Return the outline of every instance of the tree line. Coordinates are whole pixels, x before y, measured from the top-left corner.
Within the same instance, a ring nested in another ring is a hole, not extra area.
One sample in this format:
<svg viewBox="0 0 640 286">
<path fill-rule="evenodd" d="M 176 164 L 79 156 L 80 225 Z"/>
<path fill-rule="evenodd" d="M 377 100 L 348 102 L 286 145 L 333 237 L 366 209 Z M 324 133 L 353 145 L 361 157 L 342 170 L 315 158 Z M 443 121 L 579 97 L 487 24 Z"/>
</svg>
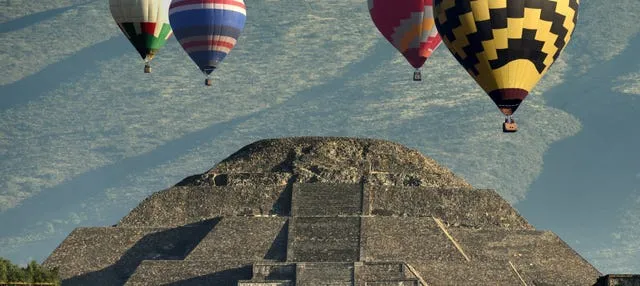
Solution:
<svg viewBox="0 0 640 286">
<path fill-rule="evenodd" d="M 57 268 L 51 269 L 44 267 L 33 260 L 25 267 L 21 267 L 4 258 L 0 257 L 0 285 L 12 285 L 11 282 L 23 282 L 19 285 L 26 285 L 24 283 L 33 283 L 33 285 L 39 285 L 36 283 L 53 283 L 53 285 L 60 285 L 59 273 Z"/>
</svg>

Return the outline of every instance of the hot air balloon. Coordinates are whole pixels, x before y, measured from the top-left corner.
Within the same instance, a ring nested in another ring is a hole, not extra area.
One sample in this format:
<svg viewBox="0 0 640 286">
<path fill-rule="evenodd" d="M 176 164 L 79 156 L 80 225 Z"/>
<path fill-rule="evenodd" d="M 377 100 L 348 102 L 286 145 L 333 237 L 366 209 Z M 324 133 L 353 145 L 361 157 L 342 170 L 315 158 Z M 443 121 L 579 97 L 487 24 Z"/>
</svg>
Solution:
<svg viewBox="0 0 640 286">
<path fill-rule="evenodd" d="M 136 49 L 145 62 L 144 73 L 151 73 L 150 62 L 161 47 L 165 45 L 167 39 L 172 35 L 172 31 L 168 17 L 168 11 L 170 0 L 109 0 L 110 10 L 113 18 L 121 30 Z"/>
<path fill-rule="evenodd" d="M 579 5 L 579 0 L 434 0 L 434 14 L 437 28 L 450 52 L 492 99 L 506 118 L 503 127 L 503 132 L 517 132 L 517 126 L 513 118 L 513 114 L 521 103 L 558 57 L 570 39 L 577 21 Z"/>
<path fill-rule="evenodd" d="M 368 0 L 368 4 L 370 15 L 375 25 L 380 32 L 406 59 L 415 69 L 414 76 L 414 81 L 420 81 L 422 77 L 420 69 L 431 55 L 434 50 L 441 44 L 441 39 L 434 24 L 432 9 L 432 0 Z"/>
<path fill-rule="evenodd" d="M 210 74 L 215 70 L 234 47 L 244 27 L 246 18 L 246 8 L 243 0 L 173 0 L 170 5 L 169 14 L 170 23 L 180 44 L 190 57 L 207 77 L 205 83 L 208 87 L 211 83 Z"/>
</svg>

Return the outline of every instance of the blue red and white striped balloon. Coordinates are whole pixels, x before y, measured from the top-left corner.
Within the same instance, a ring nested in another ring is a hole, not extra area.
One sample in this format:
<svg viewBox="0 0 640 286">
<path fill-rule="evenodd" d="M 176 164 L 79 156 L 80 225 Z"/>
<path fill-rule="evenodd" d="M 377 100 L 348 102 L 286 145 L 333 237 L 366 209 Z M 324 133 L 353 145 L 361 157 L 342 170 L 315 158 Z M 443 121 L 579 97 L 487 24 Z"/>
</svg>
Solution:
<svg viewBox="0 0 640 286">
<path fill-rule="evenodd" d="M 169 20 L 175 36 L 185 51 L 207 77 L 206 84 L 211 86 L 211 82 L 208 77 L 220 64 L 233 48 L 244 28 L 246 17 L 246 7 L 243 0 L 172 0 L 169 10 Z"/>
</svg>

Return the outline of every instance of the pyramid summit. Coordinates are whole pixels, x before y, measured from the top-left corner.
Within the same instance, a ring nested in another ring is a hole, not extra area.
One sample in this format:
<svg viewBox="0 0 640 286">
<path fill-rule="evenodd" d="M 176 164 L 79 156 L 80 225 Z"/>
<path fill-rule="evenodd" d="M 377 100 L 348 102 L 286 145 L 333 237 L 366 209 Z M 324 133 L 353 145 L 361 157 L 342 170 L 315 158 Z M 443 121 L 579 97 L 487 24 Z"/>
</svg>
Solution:
<svg viewBox="0 0 640 286">
<path fill-rule="evenodd" d="M 152 194 L 112 227 L 76 228 L 45 261 L 44 265 L 59 267 L 64 285 L 242 285 L 246 286 L 309 285 L 593 285 L 602 274 L 552 232 L 536 230 L 493 190 L 476 189 L 433 160 L 410 148 L 385 140 L 330 137 L 299 137 L 261 140 L 244 147 L 202 174 L 189 177 L 170 188 Z"/>
</svg>

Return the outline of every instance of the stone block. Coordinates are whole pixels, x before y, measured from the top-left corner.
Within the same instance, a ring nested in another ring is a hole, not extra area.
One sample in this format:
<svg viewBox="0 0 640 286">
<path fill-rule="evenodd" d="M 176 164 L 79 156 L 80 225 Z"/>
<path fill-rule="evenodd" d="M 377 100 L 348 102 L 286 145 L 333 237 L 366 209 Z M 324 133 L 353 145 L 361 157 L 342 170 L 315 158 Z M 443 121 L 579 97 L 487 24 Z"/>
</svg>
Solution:
<svg viewBox="0 0 640 286">
<path fill-rule="evenodd" d="M 438 227 L 432 218 L 424 217 L 420 218 L 410 217 L 363 217 L 364 236 L 362 240 L 364 252 L 364 261 L 413 261 L 436 260 L 445 260 L 454 263 L 464 262 L 464 258 L 456 249 L 446 236 Z"/>
<path fill-rule="evenodd" d="M 261 262 L 257 262 L 253 264 L 253 280 L 290 280 L 295 279 L 296 268 L 296 264 L 294 263 Z"/>
<path fill-rule="evenodd" d="M 354 278 L 354 267 L 353 263 L 297 263 L 296 276 L 296 285 L 304 286 L 321 285 L 341 285 L 347 283 L 346 285 L 352 285 Z"/>
<path fill-rule="evenodd" d="M 143 260 L 180 260 L 185 258 L 196 246 L 200 241 L 215 225 L 215 221 L 205 221 L 188 226 L 173 228 L 139 228 L 115 227 L 76 228 L 45 261 L 43 264 L 48 267 L 59 267 L 60 275 L 65 285 L 111 285 L 124 283 Z"/>
<path fill-rule="evenodd" d="M 195 286 L 200 285 L 232 286 L 236 286 L 238 281 L 251 279 L 251 264 L 247 261 L 167 261 L 160 260 L 158 261 L 143 261 L 138 268 L 125 285 L 130 286 L 174 285 L 191 285 Z"/>
<path fill-rule="evenodd" d="M 288 231 L 285 217 L 224 217 L 220 221 L 202 240 L 198 246 L 192 251 L 186 259 L 189 260 L 250 260 L 254 261 L 269 260 L 282 261 L 286 260 L 286 255 L 287 235 Z"/>
<path fill-rule="evenodd" d="M 290 209 L 290 190 L 285 186 L 253 185 L 255 186 L 237 186 L 215 187 L 206 186 L 186 187 L 175 187 L 155 193 L 141 203 L 119 222 L 118 226 L 155 226 L 159 227 L 170 226 L 179 226 L 221 216 L 258 215 L 289 215 Z"/>
<path fill-rule="evenodd" d="M 245 281 L 239 281 L 237 285 L 240 286 L 294 286 L 294 285 L 293 281 L 287 280 L 277 280 L 261 281 L 257 281 L 247 280 Z"/>
<path fill-rule="evenodd" d="M 393 279 L 395 280 L 374 281 L 367 281 L 365 285 L 368 286 L 421 286 L 419 281 L 416 279 Z"/>
<path fill-rule="evenodd" d="M 335 216 L 358 215 L 362 215 L 362 187 L 358 184 L 340 184 L 317 183 L 313 184 L 293 184 L 292 216 Z"/>
<path fill-rule="evenodd" d="M 503 231 L 494 229 L 476 230 L 452 227 L 448 230 L 472 260 L 501 260 L 510 261 L 528 284 L 535 285 L 593 285 L 601 273 L 592 266 L 556 235 L 548 231 L 521 230 L 517 231 Z"/>
<path fill-rule="evenodd" d="M 367 262 L 363 264 L 361 274 L 361 279 L 366 281 L 389 280 L 402 280 L 409 277 L 405 272 L 405 268 L 404 263 L 398 262 Z"/>
<path fill-rule="evenodd" d="M 289 252 L 288 261 L 307 262 L 321 262 L 357 261 L 359 257 L 360 223 L 360 217 L 294 217 L 290 226 Z"/>
<path fill-rule="evenodd" d="M 383 216 L 436 217 L 452 225 L 482 228 L 529 229 L 534 229 L 508 202 L 503 199 L 493 190 L 450 189 L 415 187 L 384 186 L 365 184 L 365 189 L 371 208 L 369 214 Z"/>
<path fill-rule="evenodd" d="M 640 275 L 636 274 L 637 275 L 629 274 L 609 274 L 599 278 L 597 282 L 594 286 L 640 286 Z"/>
</svg>

